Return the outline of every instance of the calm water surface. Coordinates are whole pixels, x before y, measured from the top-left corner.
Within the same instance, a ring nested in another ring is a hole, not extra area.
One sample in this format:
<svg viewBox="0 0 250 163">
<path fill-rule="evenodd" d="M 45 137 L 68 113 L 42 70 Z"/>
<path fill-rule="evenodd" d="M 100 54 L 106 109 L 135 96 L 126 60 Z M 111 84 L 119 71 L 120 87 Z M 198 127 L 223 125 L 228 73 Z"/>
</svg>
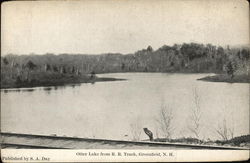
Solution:
<svg viewBox="0 0 250 163">
<path fill-rule="evenodd" d="M 249 133 L 249 84 L 236 84 L 207 82 L 195 80 L 211 74 L 184 74 L 150 73 L 115 73 L 113 74 L 102 74 L 97 76 L 104 77 L 112 77 L 129 79 L 125 81 L 100 82 L 93 84 L 81 84 L 72 86 L 56 87 L 39 87 L 32 89 L 19 89 L 1 90 L 1 131 L 8 132 L 38 134 L 49 135 L 53 134 L 70 136 L 96 138 L 121 139 L 132 139 L 131 129 L 131 125 L 137 126 L 141 133 L 140 139 L 146 139 L 147 137 L 143 132 L 142 128 L 146 127 L 153 131 L 155 135 L 162 136 L 157 121 L 162 104 L 173 109 L 173 137 L 187 137 L 192 135 L 188 129 L 191 111 L 195 107 L 194 92 L 195 89 L 200 98 L 201 122 L 200 138 L 204 139 L 208 138 L 213 139 L 219 138 L 215 131 L 225 118 L 228 127 L 234 129 L 235 136 L 241 135 Z"/>
</svg>

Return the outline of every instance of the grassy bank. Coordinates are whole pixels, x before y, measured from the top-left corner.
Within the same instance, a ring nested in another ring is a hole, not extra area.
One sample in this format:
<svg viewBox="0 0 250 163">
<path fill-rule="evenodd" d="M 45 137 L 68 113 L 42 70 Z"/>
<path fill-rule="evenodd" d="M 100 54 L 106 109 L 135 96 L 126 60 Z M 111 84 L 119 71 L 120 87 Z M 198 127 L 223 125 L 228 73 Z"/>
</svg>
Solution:
<svg viewBox="0 0 250 163">
<path fill-rule="evenodd" d="M 246 74 L 241 75 L 237 75 L 232 78 L 229 76 L 225 74 L 217 74 L 219 75 L 209 76 L 203 78 L 197 79 L 200 80 L 212 82 L 220 82 L 235 83 L 250 83 L 250 76 Z"/>
</svg>

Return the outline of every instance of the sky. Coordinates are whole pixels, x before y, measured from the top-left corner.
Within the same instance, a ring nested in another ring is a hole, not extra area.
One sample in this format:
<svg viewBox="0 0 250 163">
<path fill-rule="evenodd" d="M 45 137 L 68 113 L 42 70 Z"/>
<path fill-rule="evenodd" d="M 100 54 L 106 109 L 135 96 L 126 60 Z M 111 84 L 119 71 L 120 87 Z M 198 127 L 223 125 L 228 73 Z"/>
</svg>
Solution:
<svg viewBox="0 0 250 163">
<path fill-rule="evenodd" d="M 150 44 L 155 50 L 164 45 L 173 45 L 174 43 L 193 42 L 206 44 L 210 43 L 223 46 L 230 45 L 249 44 L 249 7 L 247 1 L 243 0 L 153 0 L 91 0 L 84 1 L 34 1 L 8 2 L 2 3 L 1 10 L 1 55 L 11 54 L 28 54 L 33 53 L 37 54 L 52 53 L 56 54 L 65 53 L 97 54 L 110 52 L 113 53 L 117 52 L 125 54 L 134 52 L 141 49 L 145 48 Z"/>
</svg>

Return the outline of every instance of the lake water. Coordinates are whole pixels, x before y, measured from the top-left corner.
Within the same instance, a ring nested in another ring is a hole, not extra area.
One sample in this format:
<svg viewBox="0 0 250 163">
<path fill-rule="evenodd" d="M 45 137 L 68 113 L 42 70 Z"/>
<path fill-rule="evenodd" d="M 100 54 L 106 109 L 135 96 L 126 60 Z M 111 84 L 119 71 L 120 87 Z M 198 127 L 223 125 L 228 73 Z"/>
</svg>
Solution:
<svg viewBox="0 0 250 163">
<path fill-rule="evenodd" d="M 93 84 L 88 83 L 71 86 L 51 87 L 40 87 L 29 89 L 25 88 L 21 89 L 17 89 L 1 90 L 1 129 L 3 132 L 26 133 L 34 134 L 68 136 L 130 140 L 132 137 L 132 128 L 137 128 L 137 133 L 141 132 L 140 139 L 142 140 L 147 138 L 142 129 L 145 127 L 149 128 L 156 136 L 163 137 L 157 121 L 162 105 L 169 109 L 172 108 L 173 118 L 172 122 L 173 126 L 172 134 L 172 138 L 193 136 L 188 127 L 192 122 L 191 117 L 192 109 L 196 107 L 194 98 L 195 90 L 199 98 L 199 104 L 201 116 L 200 121 L 200 139 L 219 139 L 218 135 L 215 131 L 225 118 L 228 129 L 234 129 L 234 136 L 249 134 L 249 84 L 234 83 L 236 84 L 208 82 L 200 81 L 196 79 L 213 74 L 179 74 L 157 73 L 114 73 L 112 74 L 100 74 L 99 77 L 112 77 L 128 79 L 124 81 L 100 82 Z"/>
</svg>

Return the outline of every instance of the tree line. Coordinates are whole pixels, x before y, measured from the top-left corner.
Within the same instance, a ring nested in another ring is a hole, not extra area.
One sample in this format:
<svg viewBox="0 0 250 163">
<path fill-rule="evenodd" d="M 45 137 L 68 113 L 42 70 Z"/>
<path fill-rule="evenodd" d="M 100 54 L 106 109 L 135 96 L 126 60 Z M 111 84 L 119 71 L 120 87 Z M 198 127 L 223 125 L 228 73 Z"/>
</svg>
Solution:
<svg viewBox="0 0 250 163">
<path fill-rule="evenodd" d="M 249 47 L 245 48 L 232 48 L 230 47 L 224 48 L 220 46 L 215 46 L 211 44 L 184 43 L 182 44 L 175 44 L 172 46 L 165 45 L 155 50 L 150 46 L 131 54 L 109 53 L 97 55 L 77 54 L 64 54 L 56 55 L 49 53 L 42 55 L 21 55 L 9 54 L 1 58 L 1 81 L 18 79 L 23 80 L 31 80 L 31 76 L 38 73 L 55 74 L 80 76 L 80 75 L 100 73 L 127 72 L 178 72 L 199 73 L 204 72 L 221 73 L 225 72 L 233 78 L 236 72 L 247 73 L 249 66 Z"/>
</svg>

